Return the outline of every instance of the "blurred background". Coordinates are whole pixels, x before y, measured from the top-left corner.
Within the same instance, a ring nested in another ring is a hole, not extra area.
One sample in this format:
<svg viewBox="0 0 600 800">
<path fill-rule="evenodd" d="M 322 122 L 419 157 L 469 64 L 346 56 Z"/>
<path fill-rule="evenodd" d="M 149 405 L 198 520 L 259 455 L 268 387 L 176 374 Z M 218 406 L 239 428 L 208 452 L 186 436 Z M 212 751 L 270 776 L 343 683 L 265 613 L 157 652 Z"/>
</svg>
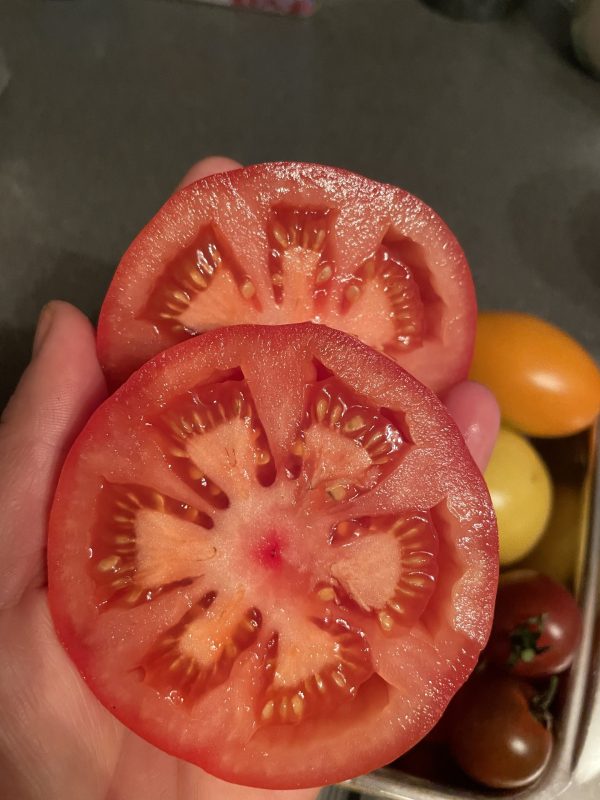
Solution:
<svg viewBox="0 0 600 800">
<path fill-rule="evenodd" d="M 458 21 L 417 0 L 323 0 L 316 15 L 302 19 L 170 0 L 5 0 L 0 5 L 0 46 L 11 78 L 0 98 L 0 405 L 6 400 L 28 358 L 34 324 L 41 306 L 52 297 L 72 301 L 94 318 L 119 256 L 193 162 L 206 154 L 226 154 L 247 163 L 288 158 L 339 165 L 403 187 L 422 197 L 446 219 L 468 253 L 482 308 L 528 309 L 562 326 L 600 358 L 600 84 L 576 64 L 569 43 L 568 4 L 547 0 L 519 3 L 513 13 L 489 23 Z"/>
</svg>

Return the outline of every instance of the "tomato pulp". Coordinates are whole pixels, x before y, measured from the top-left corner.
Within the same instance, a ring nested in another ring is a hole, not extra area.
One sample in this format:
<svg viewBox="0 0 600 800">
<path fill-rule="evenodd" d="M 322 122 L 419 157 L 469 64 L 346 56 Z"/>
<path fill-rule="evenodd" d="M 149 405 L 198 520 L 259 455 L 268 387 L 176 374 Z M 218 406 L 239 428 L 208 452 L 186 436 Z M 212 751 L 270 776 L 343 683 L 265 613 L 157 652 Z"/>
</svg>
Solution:
<svg viewBox="0 0 600 800">
<path fill-rule="evenodd" d="M 439 394 L 467 375 L 474 344 L 477 305 L 469 269 L 459 244 L 442 220 L 420 200 L 406 192 L 339 169 L 315 165 L 281 163 L 260 165 L 208 177 L 176 193 L 137 237 L 121 261 L 102 307 L 98 329 L 98 354 L 111 383 L 115 386 L 153 355 L 189 337 L 217 327 L 238 324 L 275 324 L 314 321 L 349 332 L 394 359 Z"/>
<path fill-rule="evenodd" d="M 315 786 L 345 779 L 388 763 L 415 744 L 438 720 L 450 699 L 472 670 L 491 627 L 498 569 L 495 519 L 485 484 L 447 412 L 434 395 L 391 360 L 340 331 L 307 323 L 287 326 L 239 326 L 215 331 L 170 349 L 145 365 L 95 413 L 67 457 L 51 514 L 48 551 L 50 605 L 59 636 L 97 697 L 124 723 L 157 746 L 230 781 L 269 788 Z"/>
</svg>

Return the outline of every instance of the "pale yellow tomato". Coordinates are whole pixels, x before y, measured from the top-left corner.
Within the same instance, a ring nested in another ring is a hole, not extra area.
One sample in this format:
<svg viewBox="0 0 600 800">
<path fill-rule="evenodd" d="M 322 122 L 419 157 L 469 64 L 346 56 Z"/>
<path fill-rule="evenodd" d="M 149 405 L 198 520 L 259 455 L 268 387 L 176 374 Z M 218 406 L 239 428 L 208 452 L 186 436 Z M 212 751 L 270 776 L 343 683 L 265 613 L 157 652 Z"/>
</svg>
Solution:
<svg viewBox="0 0 600 800">
<path fill-rule="evenodd" d="M 502 565 L 511 564 L 526 556 L 536 545 L 543 533 L 550 515 L 553 491 L 550 475 L 542 459 L 527 439 L 512 430 L 501 428 L 492 456 L 484 476 L 489 489 L 498 520 L 500 559 Z"/>
</svg>

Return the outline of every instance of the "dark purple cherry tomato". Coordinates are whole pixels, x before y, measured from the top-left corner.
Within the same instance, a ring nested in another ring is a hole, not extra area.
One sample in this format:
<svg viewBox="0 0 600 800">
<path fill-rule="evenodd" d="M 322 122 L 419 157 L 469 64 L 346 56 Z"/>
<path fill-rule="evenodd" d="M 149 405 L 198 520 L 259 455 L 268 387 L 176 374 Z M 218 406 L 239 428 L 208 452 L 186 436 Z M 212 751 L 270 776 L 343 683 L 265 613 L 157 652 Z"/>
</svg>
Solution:
<svg viewBox="0 0 600 800">
<path fill-rule="evenodd" d="M 513 570 L 503 575 L 500 580 L 493 627 L 486 655 L 489 661 L 499 666 L 509 668 L 513 674 L 525 677 L 542 677 L 562 672 L 570 666 L 580 641 L 582 628 L 581 611 L 571 594 L 560 584 L 548 577 L 532 570 Z"/>
<path fill-rule="evenodd" d="M 450 706 L 448 713 L 450 750 L 456 761 L 466 774 L 478 782 L 492 788 L 511 789 L 527 786 L 538 778 L 549 761 L 553 745 L 545 699 L 537 696 L 534 688 L 524 681 L 506 675 L 486 672 L 475 676 L 464 686 Z"/>
</svg>

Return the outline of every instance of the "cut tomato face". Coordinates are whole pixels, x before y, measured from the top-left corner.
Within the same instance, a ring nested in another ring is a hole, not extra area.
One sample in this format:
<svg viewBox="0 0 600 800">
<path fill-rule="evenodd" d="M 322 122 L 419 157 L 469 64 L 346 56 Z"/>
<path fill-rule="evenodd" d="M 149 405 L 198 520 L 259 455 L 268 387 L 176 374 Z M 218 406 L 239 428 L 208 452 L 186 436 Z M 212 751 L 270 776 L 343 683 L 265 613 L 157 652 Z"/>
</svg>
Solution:
<svg viewBox="0 0 600 800">
<path fill-rule="evenodd" d="M 470 272 L 461 248 L 443 221 L 423 202 L 404 191 L 336 168 L 286 163 L 260 165 L 208 177 L 179 191 L 136 238 L 118 267 L 101 311 L 98 329 L 98 354 L 111 384 L 118 385 L 150 357 L 180 341 L 218 327 L 241 324 L 278 324 L 315 321 L 350 333 L 398 362 L 438 394 L 466 377 L 474 345 L 476 304 Z"/>
<path fill-rule="evenodd" d="M 67 457 L 52 510 L 48 545 L 50 605 L 59 636 L 95 694 L 122 722 L 155 745 L 228 781 L 269 788 L 316 786 L 339 781 L 388 763 L 414 745 L 438 720 L 451 697 L 472 671 L 490 630 L 497 579 L 497 533 L 489 494 L 459 432 L 436 397 L 394 362 L 340 331 L 306 323 L 286 326 L 237 326 L 212 332 L 170 349 L 143 367 L 95 413 Z"/>
</svg>

